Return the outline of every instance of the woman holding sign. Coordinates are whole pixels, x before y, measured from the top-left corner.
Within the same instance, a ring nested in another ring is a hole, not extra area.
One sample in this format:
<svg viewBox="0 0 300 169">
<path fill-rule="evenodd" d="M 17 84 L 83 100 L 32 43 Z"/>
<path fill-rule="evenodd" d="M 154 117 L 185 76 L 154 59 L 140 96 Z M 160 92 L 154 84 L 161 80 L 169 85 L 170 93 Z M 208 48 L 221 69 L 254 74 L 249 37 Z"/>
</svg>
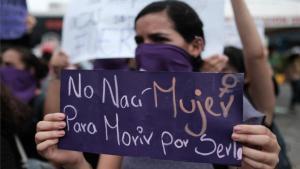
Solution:
<svg viewBox="0 0 300 169">
<path fill-rule="evenodd" d="M 200 65 L 200 55 L 204 48 L 205 42 L 202 29 L 203 25 L 195 11 L 183 2 L 175 1 L 161 1 L 150 4 L 141 11 L 136 18 L 135 22 L 136 36 L 136 41 L 139 45 L 136 50 L 136 59 L 139 70 L 156 71 L 197 71 Z M 243 144 L 243 155 L 242 168 L 267 169 L 275 168 L 278 161 L 278 153 L 280 149 L 278 145 L 277 140 L 273 133 L 265 127 L 260 125 L 239 125 L 234 127 L 232 139 Z M 56 145 L 59 138 L 65 134 L 63 130 L 67 124 L 63 121 L 65 117 L 62 113 L 47 114 L 37 126 L 36 142 L 38 151 L 48 159 L 56 163 L 62 164 L 64 168 L 90 168 L 88 164 L 81 153 L 57 149 Z M 233 8 L 238 21 L 239 29 L 242 29 L 241 36 L 245 50 L 245 56 L 251 58 L 254 63 L 255 57 L 260 57 L 263 53 L 261 43 L 245 4 L 244 0 L 232 0 Z M 206 168 L 212 168 L 212 165 L 206 164 L 178 162 L 147 159 L 131 158 L 123 158 L 123 168 Z M 101 155 L 99 163 L 98 169 L 117 168 L 121 168 L 122 157 L 107 155 Z M 219 66 L 225 62 L 217 56 L 205 63 Z"/>
</svg>

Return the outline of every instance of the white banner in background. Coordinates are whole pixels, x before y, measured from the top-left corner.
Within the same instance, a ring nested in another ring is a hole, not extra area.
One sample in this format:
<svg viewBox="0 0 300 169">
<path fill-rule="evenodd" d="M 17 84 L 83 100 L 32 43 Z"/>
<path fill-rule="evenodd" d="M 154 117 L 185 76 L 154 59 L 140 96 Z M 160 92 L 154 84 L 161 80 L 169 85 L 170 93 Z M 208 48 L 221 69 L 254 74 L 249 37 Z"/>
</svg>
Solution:
<svg viewBox="0 0 300 169">
<path fill-rule="evenodd" d="M 235 21 L 232 19 L 227 19 L 225 23 L 225 40 L 224 45 L 227 46 L 233 46 L 241 49 L 243 48 L 238 31 L 236 25 Z M 255 22 L 257 30 L 259 34 L 261 40 L 264 44 L 266 43 L 265 36 L 265 28 L 264 23 L 262 19 L 256 19 Z"/>
<path fill-rule="evenodd" d="M 87 60 L 99 58 L 125 58 L 134 57 L 136 45 L 134 41 L 135 32 L 134 31 L 134 18 L 143 7 L 144 7 L 155 0 L 73 0 L 69 2 L 69 7 L 65 16 L 64 15 L 63 34 L 63 50 L 70 56 L 70 60 L 72 63 L 76 63 Z M 205 51 L 203 57 L 218 53 L 222 53 L 224 40 L 224 0 L 185 0 L 185 2 L 194 8 L 204 23 L 204 30 L 206 41 Z"/>
</svg>

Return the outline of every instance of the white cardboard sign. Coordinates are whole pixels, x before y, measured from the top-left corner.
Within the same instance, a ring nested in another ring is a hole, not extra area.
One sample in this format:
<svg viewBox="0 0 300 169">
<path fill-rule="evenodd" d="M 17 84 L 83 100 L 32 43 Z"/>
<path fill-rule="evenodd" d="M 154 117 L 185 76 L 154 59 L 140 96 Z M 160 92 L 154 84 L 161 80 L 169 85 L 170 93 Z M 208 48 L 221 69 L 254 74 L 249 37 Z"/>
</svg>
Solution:
<svg viewBox="0 0 300 169">
<path fill-rule="evenodd" d="M 64 17 L 63 34 L 63 49 L 70 57 L 70 61 L 73 63 L 99 58 L 130 58 L 134 57 L 136 45 L 134 41 L 135 32 L 134 29 L 134 19 L 138 12 L 154 0 L 72 0 Z M 218 53 L 222 53 L 224 40 L 224 0 L 186 0 L 184 1 L 194 8 L 204 23 L 204 30 L 206 41 L 206 45 L 203 57 Z"/>
</svg>

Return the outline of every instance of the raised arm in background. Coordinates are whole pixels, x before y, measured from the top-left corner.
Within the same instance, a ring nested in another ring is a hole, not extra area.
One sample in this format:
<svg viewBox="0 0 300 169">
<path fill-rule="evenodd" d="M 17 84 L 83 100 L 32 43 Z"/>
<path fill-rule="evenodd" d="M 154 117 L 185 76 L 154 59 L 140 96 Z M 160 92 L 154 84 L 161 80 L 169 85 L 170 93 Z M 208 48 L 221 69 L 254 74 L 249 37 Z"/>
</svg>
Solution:
<svg viewBox="0 0 300 169">
<path fill-rule="evenodd" d="M 273 113 L 275 105 L 275 97 L 274 88 L 272 80 L 272 76 L 268 62 L 268 58 L 267 54 L 264 49 L 264 46 L 261 40 L 257 31 L 256 26 L 254 22 L 246 5 L 244 0 L 231 0 L 234 13 L 235 17 L 236 24 L 239 32 L 241 41 L 243 46 L 243 50 L 246 70 L 249 83 L 249 94 L 257 110 L 265 114 L 266 116 L 266 120 L 265 122 L 269 125 L 271 125 L 273 118 Z"/>
<path fill-rule="evenodd" d="M 60 80 L 59 78 L 61 69 L 63 69 L 69 66 L 68 57 L 62 52 L 57 52 L 56 54 L 55 52 L 51 59 L 49 65 L 50 69 L 49 74 L 49 78 L 48 87 L 46 93 L 45 103 L 44 108 L 44 114 L 47 114 L 60 111 L 60 106 L 59 108 L 60 102 Z"/>
<path fill-rule="evenodd" d="M 274 88 L 265 50 L 258 33 L 254 22 L 244 0 L 231 0 L 237 26 L 243 46 L 245 64 L 247 75 L 249 82 L 249 94 L 257 110 L 266 114 L 266 123 L 271 124 L 273 116 L 273 111 L 275 104 L 275 99 Z M 265 127 L 261 126 L 242 125 L 234 128 L 234 132 L 232 136 L 233 140 L 243 143 L 243 163 L 241 168 L 246 169 L 250 168 L 259 169 L 275 169 L 279 160 L 278 156 L 280 149 L 276 137 L 272 132 Z"/>
</svg>

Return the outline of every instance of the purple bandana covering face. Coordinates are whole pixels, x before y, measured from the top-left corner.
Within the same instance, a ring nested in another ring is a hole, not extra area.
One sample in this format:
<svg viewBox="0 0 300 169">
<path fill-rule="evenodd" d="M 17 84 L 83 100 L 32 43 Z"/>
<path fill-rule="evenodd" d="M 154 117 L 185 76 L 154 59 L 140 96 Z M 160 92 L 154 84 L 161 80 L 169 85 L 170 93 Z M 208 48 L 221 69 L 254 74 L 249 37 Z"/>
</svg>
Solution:
<svg viewBox="0 0 300 169">
<path fill-rule="evenodd" d="M 191 57 L 186 51 L 180 48 L 173 45 L 163 44 L 142 44 L 137 47 L 136 52 L 136 58 L 137 66 L 138 70 L 155 71 L 168 71 L 175 72 L 173 71 L 191 72 L 193 71 L 193 67 L 191 63 L 190 57 Z"/>
<path fill-rule="evenodd" d="M 36 85 L 36 81 L 34 77 L 27 71 L 23 70 L 19 70 L 11 67 L 4 67 L 0 68 L 0 77 L 1 83 L 2 83 L 10 89 L 13 95 L 25 103 L 27 103 L 34 97 L 35 93 Z"/>
</svg>

